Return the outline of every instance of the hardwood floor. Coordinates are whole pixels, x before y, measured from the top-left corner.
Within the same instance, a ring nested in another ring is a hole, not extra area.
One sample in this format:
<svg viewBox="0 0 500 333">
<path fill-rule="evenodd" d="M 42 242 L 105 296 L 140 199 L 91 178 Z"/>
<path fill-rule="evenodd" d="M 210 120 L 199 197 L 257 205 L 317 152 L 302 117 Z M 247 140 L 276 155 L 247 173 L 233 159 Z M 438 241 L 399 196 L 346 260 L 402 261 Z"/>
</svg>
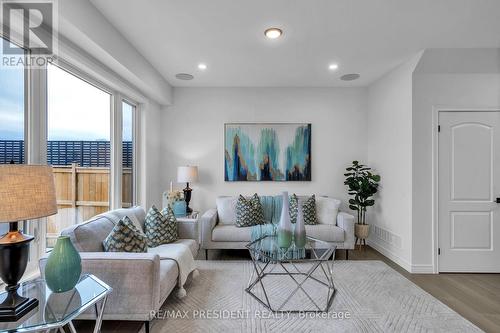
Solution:
<svg viewBox="0 0 500 333">
<path fill-rule="evenodd" d="M 349 260 L 380 260 L 384 262 L 408 279 L 432 295 L 486 332 L 500 332 L 500 274 L 411 274 L 375 250 L 367 246 L 362 250 L 349 251 Z M 131 332 L 144 332 L 143 324 L 135 322 L 105 321 L 102 328 L 102 333 Z M 244 250 L 209 250 L 209 260 L 236 260 L 249 259 L 248 251 Z M 78 321 L 75 326 L 79 332 L 91 332 L 93 327 L 91 322 L 85 321 Z M 345 260 L 345 251 L 339 250 L 335 259 Z M 197 259 L 203 260 L 205 255 L 204 251 L 201 251 Z"/>
<path fill-rule="evenodd" d="M 500 332 L 500 274 L 474 274 L 470 273 L 464 274 L 411 274 L 378 252 L 368 246 L 364 251 L 357 250 L 350 253 L 349 260 L 379 260 L 383 261 L 408 279 L 417 285 L 486 332 Z"/>
</svg>

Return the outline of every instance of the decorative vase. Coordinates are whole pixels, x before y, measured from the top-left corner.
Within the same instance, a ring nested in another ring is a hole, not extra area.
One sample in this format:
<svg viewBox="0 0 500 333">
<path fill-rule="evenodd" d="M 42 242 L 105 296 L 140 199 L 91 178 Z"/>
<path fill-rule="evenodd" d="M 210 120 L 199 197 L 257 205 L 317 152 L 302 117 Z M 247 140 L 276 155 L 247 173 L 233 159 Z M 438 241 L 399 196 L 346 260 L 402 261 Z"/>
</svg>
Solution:
<svg viewBox="0 0 500 333">
<path fill-rule="evenodd" d="M 68 236 L 60 236 L 49 256 L 45 268 L 45 279 L 48 287 L 55 293 L 65 292 L 73 289 L 78 282 L 81 274 L 81 258 Z"/>
<path fill-rule="evenodd" d="M 174 215 L 177 217 L 182 217 L 186 216 L 186 203 L 183 199 L 182 201 L 176 201 L 173 203 L 173 207 L 172 207 Z"/>
<path fill-rule="evenodd" d="M 298 203 L 297 210 L 297 216 L 294 231 L 294 242 L 296 247 L 299 248 L 304 248 L 306 244 L 306 233 L 304 220 L 302 206 Z"/>
<path fill-rule="evenodd" d="M 292 243 L 292 225 L 290 220 L 289 209 L 289 201 L 288 192 L 284 191 L 286 192 L 282 192 L 282 198 L 283 202 L 282 206 L 282 210 L 277 232 L 278 240 L 278 244 L 280 248 L 284 248 L 286 249 L 290 247 Z"/>
</svg>

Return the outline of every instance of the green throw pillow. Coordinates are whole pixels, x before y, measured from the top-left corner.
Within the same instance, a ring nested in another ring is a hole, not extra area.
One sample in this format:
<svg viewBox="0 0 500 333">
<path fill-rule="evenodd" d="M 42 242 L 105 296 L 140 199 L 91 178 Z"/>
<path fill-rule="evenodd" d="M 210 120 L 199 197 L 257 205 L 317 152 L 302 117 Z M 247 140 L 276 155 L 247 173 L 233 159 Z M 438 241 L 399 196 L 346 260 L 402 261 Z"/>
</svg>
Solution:
<svg viewBox="0 0 500 333">
<path fill-rule="evenodd" d="M 103 242 L 103 246 L 106 252 L 135 252 L 142 253 L 147 252 L 147 241 L 145 236 L 133 223 L 126 215 L 115 225 L 110 233 Z"/>
<path fill-rule="evenodd" d="M 153 205 L 148 212 L 146 217 L 144 226 L 147 243 L 148 247 L 156 247 L 163 244 L 170 243 L 177 240 L 177 222 L 174 215 L 170 216 L 169 213 L 173 210 L 169 209 L 165 209 L 163 214 Z"/>
<path fill-rule="evenodd" d="M 239 197 L 236 206 L 236 223 L 235 223 L 237 227 L 249 227 L 255 225 L 264 224 L 264 213 L 262 205 L 259 198 L 257 194 L 255 194 L 249 199 L 247 199 L 241 195 Z"/>
<path fill-rule="evenodd" d="M 302 207 L 304 220 L 304 224 L 309 225 L 313 225 L 317 224 L 316 212 L 316 208 L 315 195 L 313 195 L 302 203 Z M 298 208 L 298 204 L 299 200 L 295 193 L 290 198 L 290 218 L 292 223 L 296 223 Z"/>
</svg>

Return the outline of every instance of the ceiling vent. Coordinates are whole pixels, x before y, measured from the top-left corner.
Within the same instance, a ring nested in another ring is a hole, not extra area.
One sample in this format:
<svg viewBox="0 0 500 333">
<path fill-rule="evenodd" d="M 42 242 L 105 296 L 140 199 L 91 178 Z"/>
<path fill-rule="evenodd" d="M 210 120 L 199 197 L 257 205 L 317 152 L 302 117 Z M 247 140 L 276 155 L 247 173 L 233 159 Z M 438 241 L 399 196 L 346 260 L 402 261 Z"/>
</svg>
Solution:
<svg viewBox="0 0 500 333">
<path fill-rule="evenodd" d="M 180 80 L 191 80 L 195 77 L 193 75 L 185 73 L 179 73 L 175 75 L 176 78 Z"/>
<path fill-rule="evenodd" d="M 352 81 L 360 78 L 360 74 L 354 73 L 350 73 L 352 74 L 346 74 L 342 76 L 341 77 L 340 79 L 344 81 Z"/>
</svg>

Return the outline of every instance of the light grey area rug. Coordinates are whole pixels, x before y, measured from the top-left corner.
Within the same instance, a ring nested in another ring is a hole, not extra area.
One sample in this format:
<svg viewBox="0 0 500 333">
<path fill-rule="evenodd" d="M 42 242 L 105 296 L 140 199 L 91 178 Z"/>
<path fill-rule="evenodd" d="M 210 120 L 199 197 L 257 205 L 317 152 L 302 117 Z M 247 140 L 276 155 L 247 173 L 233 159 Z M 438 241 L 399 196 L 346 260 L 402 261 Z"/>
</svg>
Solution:
<svg viewBox="0 0 500 333">
<path fill-rule="evenodd" d="M 478 328 L 429 294 L 408 280 L 381 261 L 336 261 L 334 265 L 334 280 L 337 291 L 329 312 L 316 314 L 294 313 L 276 314 L 267 310 L 263 306 L 244 290 L 253 271 L 253 267 L 250 261 L 201 261 L 197 261 L 200 276 L 186 283 L 187 297 L 180 299 L 173 293 L 168 299 L 152 324 L 152 331 L 156 333 L 163 332 L 481 332 Z M 266 290 L 270 290 L 270 298 L 278 302 L 286 297 L 297 286 L 287 275 L 264 281 Z M 318 302 L 325 297 L 325 289 L 315 282 L 308 282 L 303 287 Z M 292 306 L 311 308 L 312 304 L 301 290 L 292 299 Z M 255 293 L 262 296 L 262 289 L 256 288 Z"/>
</svg>

